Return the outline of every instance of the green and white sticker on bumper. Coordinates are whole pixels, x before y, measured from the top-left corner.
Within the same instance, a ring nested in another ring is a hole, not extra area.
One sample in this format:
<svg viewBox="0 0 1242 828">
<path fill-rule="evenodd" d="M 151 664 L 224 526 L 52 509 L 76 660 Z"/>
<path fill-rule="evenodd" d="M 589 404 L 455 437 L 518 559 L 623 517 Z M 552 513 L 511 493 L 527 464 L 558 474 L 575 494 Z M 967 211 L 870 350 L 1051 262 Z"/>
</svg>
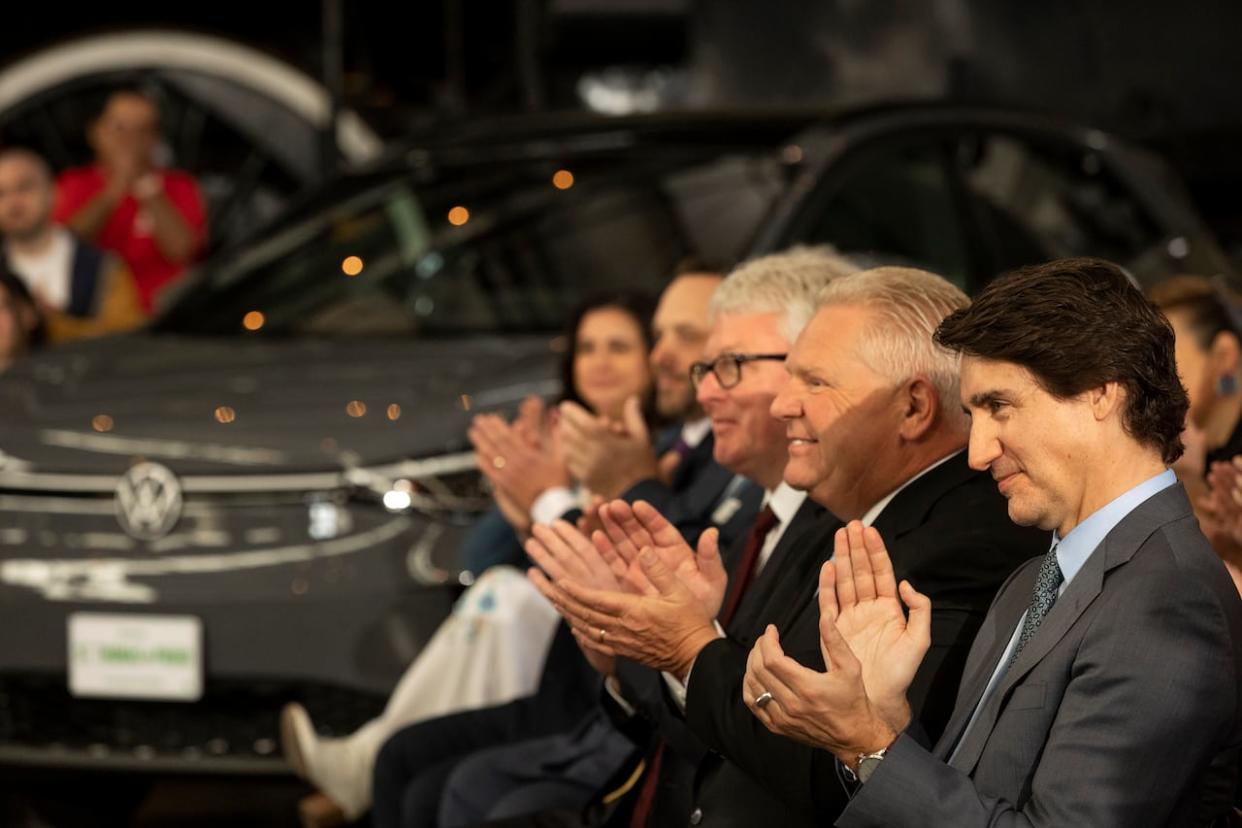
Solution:
<svg viewBox="0 0 1242 828">
<path fill-rule="evenodd" d="M 148 615 L 78 612 L 70 615 L 68 621 L 68 671 L 70 692 L 78 697 L 122 698 L 179 701 L 197 701 L 203 693 L 202 624 L 199 618 L 188 616 Z"/>
</svg>

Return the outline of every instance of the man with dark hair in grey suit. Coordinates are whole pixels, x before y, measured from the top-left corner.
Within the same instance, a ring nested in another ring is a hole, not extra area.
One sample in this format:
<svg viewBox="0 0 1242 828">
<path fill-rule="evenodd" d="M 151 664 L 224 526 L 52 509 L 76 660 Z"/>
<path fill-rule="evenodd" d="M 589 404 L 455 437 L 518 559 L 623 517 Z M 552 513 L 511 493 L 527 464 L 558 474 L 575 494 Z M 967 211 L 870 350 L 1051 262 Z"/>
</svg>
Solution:
<svg viewBox="0 0 1242 828">
<path fill-rule="evenodd" d="M 876 532 L 853 523 L 838 533 L 836 555 L 821 571 L 821 641 L 829 672 L 817 673 L 784 656 L 775 630 L 770 629 L 752 651 L 743 688 L 748 706 L 771 731 L 832 751 L 860 785 L 838 826 L 1204 825 L 1228 813 L 1242 735 L 1242 600 L 1195 522 L 1186 494 L 1167 468 L 1182 452 L 1179 435 L 1188 403 L 1174 366 L 1172 329 L 1117 267 L 1096 259 L 1062 260 L 1005 275 L 941 324 L 936 341 L 962 355 L 961 398 L 971 417 L 970 464 L 992 473 L 1016 523 L 1056 530 L 1052 548 L 1014 572 L 995 600 L 970 652 L 953 715 L 934 749 L 927 750 L 911 731 L 906 689 L 929 644 L 930 601 L 908 582 L 896 583 L 885 547 Z"/>
</svg>

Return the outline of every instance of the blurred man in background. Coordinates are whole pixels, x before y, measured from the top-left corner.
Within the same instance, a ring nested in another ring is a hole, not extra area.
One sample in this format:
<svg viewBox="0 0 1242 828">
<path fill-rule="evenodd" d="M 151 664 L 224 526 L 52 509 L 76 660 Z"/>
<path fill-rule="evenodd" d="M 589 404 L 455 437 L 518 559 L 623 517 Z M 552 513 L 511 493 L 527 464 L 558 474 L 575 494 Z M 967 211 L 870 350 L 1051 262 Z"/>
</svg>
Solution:
<svg viewBox="0 0 1242 828">
<path fill-rule="evenodd" d="M 176 278 L 203 248 L 206 236 L 206 218 L 198 185 L 188 173 L 158 167 L 153 159 L 161 138 L 158 108 L 153 101 L 139 90 L 118 90 L 108 98 L 99 117 L 89 126 L 88 139 L 95 154 L 95 164 L 65 171 L 57 181 L 58 196 L 54 216 L 82 238 L 121 256 L 133 272 L 143 309 L 150 313 L 160 290 Z"/>
<path fill-rule="evenodd" d="M 121 260 L 77 239 L 71 232 L 54 224 L 51 219 L 54 190 L 51 171 L 43 159 L 27 149 L 11 149 L 0 152 L 0 234 L 9 268 L 23 282 L 39 308 L 47 326 L 49 339 L 53 342 L 125 330 L 140 325 L 145 318 L 131 274 Z"/>
</svg>

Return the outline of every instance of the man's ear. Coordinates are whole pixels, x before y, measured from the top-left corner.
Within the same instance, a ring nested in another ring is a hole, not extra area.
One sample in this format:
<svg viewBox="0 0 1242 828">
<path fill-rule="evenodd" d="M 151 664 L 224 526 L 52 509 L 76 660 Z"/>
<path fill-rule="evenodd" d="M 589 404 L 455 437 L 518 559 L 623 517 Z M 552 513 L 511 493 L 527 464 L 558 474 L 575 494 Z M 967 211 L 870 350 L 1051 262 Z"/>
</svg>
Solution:
<svg viewBox="0 0 1242 828">
<path fill-rule="evenodd" d="M 1238 337 L 1233 333 L 1223 330 L 1214 337 L 1209 350 L 1209 362 L 1213 377 L 1218 378 L 1224 376 L 1236 376 L 1239 368 L 1239 361 L 1242 350 Z"/>
<path fill-rule="evenodd" d="M 1102 385 L 1088 389 L 1085 393 L 1094 417 L 1098 421 L 1102 421 L 1125 405 L 1126 392 L 1123 386 L 1117 382 L 1107 382 Z"/>
<path fill-rule="evenodd" d="M 904 440 L 915 441 L 924 436 L 935 424 L 940 412 L 939 392 L 931 381 L 923 375 L 918 375 L 908 381 L 899 391 L 899 404 L 903 407 L 899 433 Z"/>
</svg>

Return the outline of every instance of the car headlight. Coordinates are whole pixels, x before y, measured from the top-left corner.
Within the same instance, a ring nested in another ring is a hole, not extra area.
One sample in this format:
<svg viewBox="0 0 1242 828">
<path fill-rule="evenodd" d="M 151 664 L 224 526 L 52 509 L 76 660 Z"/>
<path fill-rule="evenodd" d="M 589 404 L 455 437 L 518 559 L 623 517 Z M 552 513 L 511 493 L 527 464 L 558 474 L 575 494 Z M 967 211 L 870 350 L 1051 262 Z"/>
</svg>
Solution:
<svg viewBox="0 0 1242 828">
<path fill-rule="evenodd" d="M 463 452 L 455 454 L 402 462 L 381 467 L 350 469 L 345 476 L 351 484 L 379 499 L 386 509 L 393 512 L 418 512 L 434 519 L 466 526 L 491 507 L 492 501 L 485 482 L 477 467 L 473 453 Z"/>
</svg>

